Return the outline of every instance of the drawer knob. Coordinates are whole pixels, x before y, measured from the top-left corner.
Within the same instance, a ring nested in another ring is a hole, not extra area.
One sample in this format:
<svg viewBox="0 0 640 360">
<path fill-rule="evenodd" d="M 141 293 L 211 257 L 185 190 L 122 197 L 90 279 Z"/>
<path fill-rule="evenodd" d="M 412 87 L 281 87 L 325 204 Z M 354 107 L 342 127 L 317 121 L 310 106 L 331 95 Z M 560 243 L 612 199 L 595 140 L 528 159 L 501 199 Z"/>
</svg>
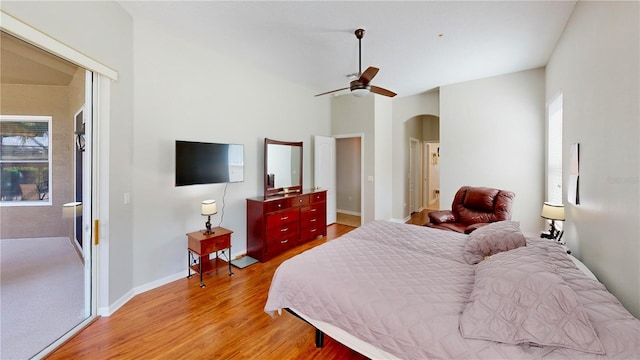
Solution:
<svg viewBox="0 0 640 360">
<path fill-rule="evenodd" d="M 281 232 L 287 232 L 288 230 L 288 228 L 285 228 L 281 229 Z"/>
<path fill-rule="evenodd" d="M 290 239 L 284 239 L 286 240 L 281 240 L 280 243 L 283 244 L 287 243 L 289 240 Z"/>
<path fill-rule="evenodd" d="M 315 212 L 318 210 L 314 208 L 315 209 L 311 209 L 311 212 Z"/>
<path fill-rule="evenodd" d="M 286 216 L 284 216 L 280 218 L 282 219 L 280 220 L 286 220 L 290 217 Z"/>
<path fill-rule="evenodd" d="M 282 204 L 279 204 L 276 206 L 281 207 L 282 207 Z"/>
<path fill-rule="evenodd" d="M 314 218 L 315 219 L 311 219 L 310 222 L 315 222 L 318 220 Z"/>
</svg>

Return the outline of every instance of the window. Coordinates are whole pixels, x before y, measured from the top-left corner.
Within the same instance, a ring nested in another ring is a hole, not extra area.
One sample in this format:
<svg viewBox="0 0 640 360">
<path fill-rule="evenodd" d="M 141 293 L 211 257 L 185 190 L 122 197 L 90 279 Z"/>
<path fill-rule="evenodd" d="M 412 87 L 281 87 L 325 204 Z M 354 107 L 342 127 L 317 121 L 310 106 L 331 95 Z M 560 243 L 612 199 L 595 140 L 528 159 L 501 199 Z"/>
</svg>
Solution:
<svg viewBox="0 0 640 360">
<path fill-rule="evenodd" d="M 547 201 L 556 204 L 562 204 L 562 136 L 563 120 L 562 97 L 561 94 L 551 102 L 548 108 L 547 141 Z"/>
<path fill-rule="evenodd" d="M 0 206 L 51 205 L 50 189 L 51 183 L 51 138 L 50 140 L 52 118 L 48 116 L 18 116 L 0 115 Z"/>
</svg>

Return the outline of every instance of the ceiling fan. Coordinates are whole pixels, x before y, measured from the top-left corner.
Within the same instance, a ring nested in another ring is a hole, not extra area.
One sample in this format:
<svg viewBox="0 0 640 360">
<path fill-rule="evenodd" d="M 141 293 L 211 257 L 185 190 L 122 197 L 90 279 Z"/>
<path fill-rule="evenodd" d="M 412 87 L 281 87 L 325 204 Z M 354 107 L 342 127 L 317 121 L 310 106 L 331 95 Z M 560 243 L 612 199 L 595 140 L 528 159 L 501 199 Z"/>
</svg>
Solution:
<svg viewBox="0 0 640 360">
<path fill-rule="evenodd" d="M 355 30 L 355 35 L 358 40 L 359 50 L 359 72 L 357 73 L 358 79 L 351 81 L 349 87 L 339 89 L 330 91 L 315 95 L 316 96 L 320 96 L 344 90 L 349 89 L 354 96 L 360 97 L 368 95 L 371 92 L 381 95 L 391 97 L 398 95 L 391 91 L 374 85 L 370 85 L 370 81 L 375 77 L 379 69 L 375 67 L 369 67 L 362 73 L 361 58 L 361 41 L 366 30 L 360 29 Z"/>
</svg>

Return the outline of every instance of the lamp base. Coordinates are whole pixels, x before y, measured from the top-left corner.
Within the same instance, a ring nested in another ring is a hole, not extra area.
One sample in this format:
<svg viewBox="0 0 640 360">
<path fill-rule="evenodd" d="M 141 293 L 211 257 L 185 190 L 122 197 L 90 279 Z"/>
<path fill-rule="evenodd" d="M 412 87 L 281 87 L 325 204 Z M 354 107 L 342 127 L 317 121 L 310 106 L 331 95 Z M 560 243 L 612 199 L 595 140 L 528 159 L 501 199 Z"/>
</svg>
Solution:
<svg viewBox="0 0 640 360">
<path fill-rule="evenodd" d="M 553 239 L 552 235 L 548 232 L 543 232 L 545 231 L 541 232 L 540 237 L 540 238 Z"/>
<path fill-rule="evenodd" d="M 541 238 L 545 238 L 555 240 L 559 240 L 559 236 L 560 238 L 562 236 L 561 231 L 556 228 L 554 219 L 551 222 L 550 228 L 548 232 L 542 232 L 540 236 Z"/>
<path fill-rule="evenodd" d="M 210 220 L 211 216 L 209 214 L 207 222 L 205 223 L 206 231 L 205 229 L 204 234 L 209 235 L 215 233 L 211 230 L 212 228 L 212 226 Z"/>
</svg>

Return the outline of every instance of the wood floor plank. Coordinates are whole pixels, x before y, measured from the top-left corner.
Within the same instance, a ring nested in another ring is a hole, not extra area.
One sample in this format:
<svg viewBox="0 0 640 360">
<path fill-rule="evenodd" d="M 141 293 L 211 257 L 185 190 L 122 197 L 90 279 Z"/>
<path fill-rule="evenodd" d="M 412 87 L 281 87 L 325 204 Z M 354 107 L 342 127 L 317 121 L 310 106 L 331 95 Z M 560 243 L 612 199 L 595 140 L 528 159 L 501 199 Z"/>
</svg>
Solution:
<svg viewBox="0 0 640 360">
<path fill-rule="evenodd" d="M 315 349 L 315 330 L 310 325 L 288 313 L 272 318 L 263 311 L 272 277 L 275 270 L 283 261 L 303 251 L 332 240 L 352 230 L 349 226 L 334 224 L 328 227 L 328 235 L 293 249 L 265 263 L 258 263 L 243 269 L 234 268 L 235 275 L 229 276 L 225 267 L 204 276 L 205 288 L 199 288 L 199 276 L 178 280 L 136 296 L 109 317 L 100 318 L 49 355 L 47 359 L 168 359 L 188 358 L 193 359 L 364 359 L 364 357 L 326 336 L 323 349 Z"/>
</svg>

